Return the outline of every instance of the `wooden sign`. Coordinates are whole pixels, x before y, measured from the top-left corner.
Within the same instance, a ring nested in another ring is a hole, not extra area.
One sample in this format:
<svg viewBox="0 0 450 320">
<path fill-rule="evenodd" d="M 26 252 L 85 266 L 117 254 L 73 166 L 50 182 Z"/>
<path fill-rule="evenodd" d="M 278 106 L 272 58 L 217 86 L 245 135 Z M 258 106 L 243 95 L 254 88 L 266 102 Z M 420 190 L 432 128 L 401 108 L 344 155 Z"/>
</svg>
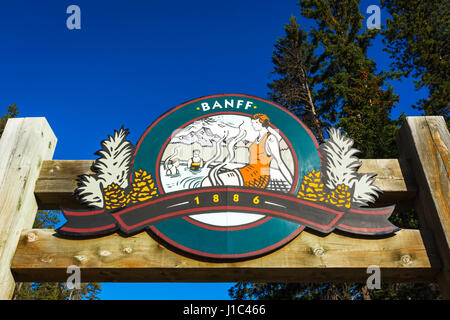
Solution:
<svg viewBox="0 0 450 320">
<path fill-rule="evenodd" d="M 320 147 L 311 132 L 297 117 L 272 102 L 253 96 L 237 94 L 223 94 L 204 97 L 189 101 L 170 110 L 150 125 L 135 146 L 127 140 L 128 130 L 122 128 L 101 142 L 102 149 L 95 154 L 99 156 L 91 170 L 96 173 L 80 176 L 76 194 L 81 203 L 93 209 L 85 211 L 62 209 L 67 222 L 56 231 L 64 236 L 77 237 L 95 236 L 117 232 L 128 235 L 146 231 L 170 248 L 199 257 L 222 260 L 252 258 L 276 250 L 290 241 L 307 227 L 325 234 L 337 229 L 354 234 L 375 235 L 392 233 L 399 229 L 387 221 L 395 206 L 373 209 L 367 208 L 368 204 L 375 201 L 380 190 L 373 185 L 374 175 L 356 173 L 361 164 L 356 155 L 358 151 L 353 146 L 353 141 L 338 129 L 331 128 L 328 132 L 329 137 Z"/>
</svg>

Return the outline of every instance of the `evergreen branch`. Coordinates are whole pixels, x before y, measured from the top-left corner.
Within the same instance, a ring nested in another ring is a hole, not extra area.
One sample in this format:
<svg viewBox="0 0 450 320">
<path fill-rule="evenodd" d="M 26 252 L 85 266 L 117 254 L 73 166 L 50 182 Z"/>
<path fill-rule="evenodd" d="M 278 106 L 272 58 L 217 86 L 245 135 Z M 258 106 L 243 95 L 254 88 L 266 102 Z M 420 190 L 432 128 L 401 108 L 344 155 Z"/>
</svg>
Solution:
<svg viewBox="0 0 450 320">
<path fill-rule="evenodd" d="M 355 155 L 360 151 L 352 147 L 355 142 L 345 135 L 341 134 L 340 130 L 332 128 L 328 132 L 330 137 L 325 143 L 320 146 L 320 151 L 323 157 L 324 181 L 326 187 L 332 190 L 343 184 L 347 185 L 354 190 L 352 200 L 356 205 L 364 206 L 375 201 L 381 191 L 380 189 L 373 185 L 375 175 L 371 174 L 358 174 L 357 171 L 362 164 Z"/>
<path fill-rule="evenodd" d="M 123 188 L 128 187 L 128 179 L 130 168 L 130 163 L 134 148 L 130 142 L 125 139 L 129 133 L 127 129 L 122 128 L 118 131 L 114 130 L 114 135 L 109 137 L 107 140 L 101 141 L 102 149 L 96 152 L 95 154 L 101 156 L 96 161 L 92 169 L 97 173 L 99 180 L 102 180 L 103 188 L 105 188 L 110 184 L 114 183 Z"/>
<path fill-rule="evenodd" d="M 102 208 L 104 206 L 103 193 L 103 189 L 114 183 L 122 188 L 128 187 L 128 179 L 131 167 L 131 158 L 134 151 L 134 147 L 126 138 L 129 133 L 127 129 L 122 128 L 118 131 L 114 130 L 114 134 L 101 142 L 102 149 L 94 153 L 100 157 L 93 163 L 92 170 L 96 173 L 93 175 L 84 175 L 80 176 L 79 183 L 76 193 L 81 202 L 89 206 Z"/>
<path fill-rule="evenodd" d="M 324 160 L 323 166 L 325 170 L 324 174 L 325 184 L 331 191 L 339 185 L 344 184 L 351 187 L 352 181 L 357 178 L 356 170 L 361 166 L 361 162 L 354 155 L 359 152 L 357 149 L 353 148 L 353 140 L 344 135 L 342 135 L 338 129 L 332 128 L 328 131 L 330 137 L 325 143 L 320 146 L 320 151 Z"/>
</svg>

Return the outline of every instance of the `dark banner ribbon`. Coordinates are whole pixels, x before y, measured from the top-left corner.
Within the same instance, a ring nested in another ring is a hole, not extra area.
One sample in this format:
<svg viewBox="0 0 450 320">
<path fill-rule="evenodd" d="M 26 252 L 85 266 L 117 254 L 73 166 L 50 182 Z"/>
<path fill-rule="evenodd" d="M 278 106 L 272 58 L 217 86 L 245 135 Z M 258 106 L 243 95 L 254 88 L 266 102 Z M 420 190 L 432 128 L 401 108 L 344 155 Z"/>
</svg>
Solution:
<svg viewBox="0 0 450 320">
<path fill-rule="evenodd" d="M 88 236 L 109 233 L 119 230 L 127 235 L 139 232 L 150 226 L 166 220 L 200 214 L 219 212 L 244 212 L 262 214 L 295 222 L 323 233 L 329 233 L 335 229 L 339 229 L 351 233 L 368 235 L 385 234 L 394 232 L 399 229 L 387 220 L 394 210 L 394 206 L 379 208 L 352 208 L 336 207 L 299 199 L 292 195 L 252 189 L 229 187 L 216 187 L 183 191 L 167 194 L 139 204 L 114 211 L 108 211 L 103 209 L 87 211 L 62 210 L 67 222 L 56 231 L 61 234 L 75 236 Z"/>
</svg>

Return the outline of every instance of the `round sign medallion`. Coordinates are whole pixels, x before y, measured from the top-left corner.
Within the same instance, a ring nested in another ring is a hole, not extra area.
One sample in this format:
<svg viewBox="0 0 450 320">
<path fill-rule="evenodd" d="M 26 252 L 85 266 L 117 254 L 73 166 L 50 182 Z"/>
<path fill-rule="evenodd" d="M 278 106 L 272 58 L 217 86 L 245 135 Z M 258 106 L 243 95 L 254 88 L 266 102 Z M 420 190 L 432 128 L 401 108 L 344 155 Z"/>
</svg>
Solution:
<svg viewBox="0 0 450 320">
<path fill-rule="evenodd" d="M 245 201 L 237 188 L 233 194 L 233 187 L 254 189 L 257 193 L 249 200 L 258 205 L 259 198 L 257 194 L 267 192 L 294 195 L 298 192 L 302 177 L 313 170 L 320 171 L 321 165 L 317 142 L 311 132 L 296 116 L 272 102 L 253 96 L 238 94 L 223 94 L 204 97 L 189 101 L 170 110 L 154 122 L 144 133 L 137 144 L 134 158 L 133 171 L 142 170 L 153 172 L 160 196 L 191 191 L 192 214 L 156 223 L 148 227 L 149 231 L 168 244 L 190 254 L 211 258 L 246 258 L 264 254 L 276 249 L 290 241 L 303 230 L 304 226 L 295 222 L 267 215 L 261 210 L 239 212 L 239 202 Z M 195 209 L 201 202 L 224 205 L 214 207 L 214 212 L 206 212 L 204 207 L 197 213 Z M 264 208 L 274 207 L 282 211 L 282 205 L 266 201 Z M 204 195 L 202 191 L 214 186 L 217 190 Z M 186 204 L 181 202 L 170 205 L 174 206 Z M 234 210 L 227 210 L 232 203 Z M 223 187 L 224 193 L 220 191 L 217 187 Z"/>
</svg>

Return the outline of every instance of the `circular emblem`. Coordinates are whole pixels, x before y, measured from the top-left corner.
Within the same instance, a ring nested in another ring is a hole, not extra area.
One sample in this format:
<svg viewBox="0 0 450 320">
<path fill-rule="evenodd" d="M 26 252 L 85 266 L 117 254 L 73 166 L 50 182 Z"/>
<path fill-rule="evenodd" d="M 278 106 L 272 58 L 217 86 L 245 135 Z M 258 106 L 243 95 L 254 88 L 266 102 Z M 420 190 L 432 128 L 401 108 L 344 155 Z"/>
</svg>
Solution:
<svg viewBox="0 0 450 320">
<path fill-rule="evenodd" d="M 314 170 L 320 171 L 321 165 L 317 142 L 311 132 L 296 116 L 272 102 L 253 96 L 238 94 L 223 94 L 204 97 L 189 101 L 170 110 L 154 122 L 145 132 L 136 145 L 132 171 L 144 170 L 152 173 L 160 197 L 183 194 L 178 203 L 170 203 L 171 208 L 186 208 L 183 216 L 162 221 L 149 226 L 148 230 L 164 242 L 184 252 L 209 258 L 230 259 L 254 257 L 277 249 L 296 237 L 305 227 L 299 223 L 265 213 L 271 210 L 283 211 L 283 205 L 260 197 L 265 193 L 294 196 L 298 194 L 303 177 Z M 249 191 L 243 194 L 241 190 Z"/>
</svg>

